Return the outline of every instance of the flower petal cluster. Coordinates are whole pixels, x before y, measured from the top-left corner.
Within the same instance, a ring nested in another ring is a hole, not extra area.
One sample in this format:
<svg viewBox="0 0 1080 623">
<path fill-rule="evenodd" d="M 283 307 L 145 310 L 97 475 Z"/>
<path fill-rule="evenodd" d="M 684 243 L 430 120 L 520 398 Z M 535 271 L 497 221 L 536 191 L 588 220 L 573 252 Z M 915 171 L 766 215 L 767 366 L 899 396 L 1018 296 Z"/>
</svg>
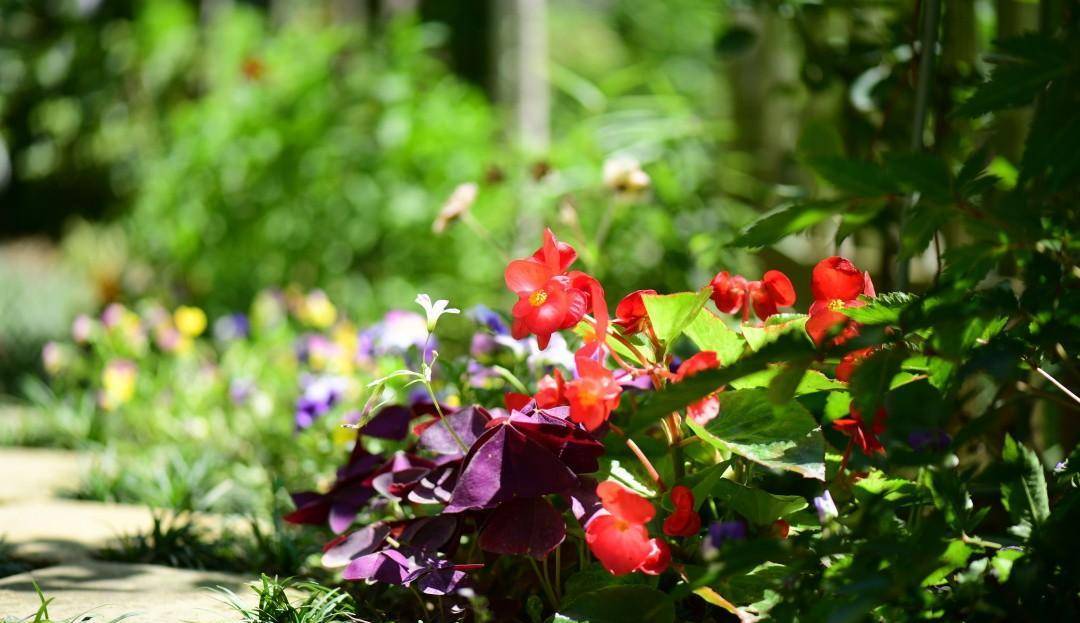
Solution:
<svg viewBox="0 0 1080 623">
<path fill-rule="evenodd" d="M 744 322 L 749 320 L 751 307 L 759 319 L 764 320 L 778 312 L 778 308 L 794 305 L 796 298 L 796 294 L 791 281 L 784 273 L 776 270 L 768 270 L 760 280 L 751 281 L 740 275 L 733 275 L 725 271 L 718 273 L 711 282 L 713 290 L 711 298 L 720 311 L 726 313 L 735 313 L 741 310 Z"/>
<path fill-rule="evenodd" d="M 663 524 L 663 530 L 666 535 L 676 537 L 689 537 L 694 536 L 700 531 L 702 523 L 700 516 L 695 509 L 695 501 L 693 493 L 687 486 L 677 485 L 670 491 L 670 497 L 675 509 L 665 520 Z"/>
</svg>

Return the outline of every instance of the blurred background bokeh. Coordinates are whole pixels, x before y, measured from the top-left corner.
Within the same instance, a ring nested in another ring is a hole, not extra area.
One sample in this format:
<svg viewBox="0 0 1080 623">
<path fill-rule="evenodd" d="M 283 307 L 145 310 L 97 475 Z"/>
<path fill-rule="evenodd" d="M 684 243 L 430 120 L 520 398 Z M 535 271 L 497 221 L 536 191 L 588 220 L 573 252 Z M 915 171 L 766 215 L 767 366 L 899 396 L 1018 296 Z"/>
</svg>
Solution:
<svg viewBox="0 0 1080 623">
<path fill-rule="evenodd" d="M 255 294 L 266 287 L 322 288 L 356 320 L 372 321 L 425 291 L 461 306 L 508 303 L 501 279 L 505 259 L 531 250 L 546 224 L 580 248 L 586 268 L 602 280 L 613 298 L 642 286 L 671 291 L 702 286 L 718 270 L 784 269 L 802 289 L 813 261 L 838 249 L 872 271 L 881 291 L 895 285 L 896 254 L 903 252 L 894 210 L 848 212 L 760 253 L 732 249 L 725 244 L 760 213 L 793 200 L 837 195 L 805 162 L 819 156 L 871 157 L 911 145 L 918 33 L 917 1 L 853 3 L 770 0 L 9 0 L 0 5 L 0 390 L 15 391 L 15 379 L 38 368 L 42 343 L 69 332 L 73 317 L 111 302 L 152 296 L 166 305 L 196 304 L 213 317 L 248 308 Z M 956 0 L 946 3 L 926 132 L 918 139 L 939 156 L 969 152 L 987 123 L 995 123 L 992 169 L 1006 184 L 1023 142 L 1025 111 L 969 122 L 948 115 L 988 70 L 982 59 L 992 40 L 1038 26 L 1038 5 L 1020 0 Z M 912 288 L 924 287 L 936 269 L 933 253 L 913 254 Z"/>
</svg>

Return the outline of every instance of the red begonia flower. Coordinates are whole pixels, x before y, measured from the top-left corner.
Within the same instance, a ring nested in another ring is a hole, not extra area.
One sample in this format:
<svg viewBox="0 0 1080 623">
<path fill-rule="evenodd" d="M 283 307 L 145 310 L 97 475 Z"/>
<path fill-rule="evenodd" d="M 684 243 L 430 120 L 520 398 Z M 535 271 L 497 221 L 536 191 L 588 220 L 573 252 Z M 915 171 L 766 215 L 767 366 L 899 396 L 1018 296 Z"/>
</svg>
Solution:
<svg viewBox="0 0 1080 623">
<path fill-rule="evenodd" d="M 526 408 L 529 403 L 534 399 L 529 395 L 516 392 L 504 392 L 504 405 L 508 411 L 520 411 Z"/>
<path fill-rule="evenodd" d="M 593 277 L 581 272 L 566 272 L 577 256 L 576 251 L 568 244 L 559 242 L 550 230 L 545 230 L 543 245 L 529 257 L 511 261 L 505 271 L 505 283 L 519 298 L 512 311 L 513 321 L 510 332 L 514 338 L 520 339 L 535 333 L 540 349 L 546 349 L 552 333 L 576 326 L 591 307 L 595 318 L 595 340 L 603 344 L 609 320 L 602 287 Z"/>
<path fill-rule="evenodd" d="M 674 382 L 680 382 L 687 377 L 709 369 L 720 367 L 721 363 L 714 351 L 703 351 L 694 355 L 682 363 L 673 377 Z M 687 417 L 696 423 L 703 426 L 713 419 L 718 416 L 720 404 L 716 391 L 702 399 L 688 406 L 686 410 Z"/>
<path fill-rule="evenodd" d="M 615 312 L 616 319 L 614 323 L 622 329 L 625 334 L 630 335 L 641 332 L 648 320 L 647 311 L 642 298 L 643 295 L 654 295 L 657 291 L 650 289 L 645 289 L 632 292 L 624 297 L 617 306 Z"/>
<path fill-rule="evenodd" d="M 606 421 L 614 409 L 618 406 L 622 388 L 614 378 L 613 373 L 594 360 L 586 357 L 577 357 L 578 378 L 565 384 L 565 397 L 570 405 L 570 419 L 581 424 L 589 431 L 594 430 Z"/>
<path fill-rule="evenodd" d="M 778 312 L 778 308 L 794 305 L 796 298 L 794 288 L 789 278 L 780 271 L 772 270 L 766 272 L 761 280 L 749 281 L 738 275 L 731 275 L 725 271 L 717 274 L 710 284 L 713 289 L 711 297 L 719 310 L 725 313 L 733 313 L 741 309 L 744 321 L 749 320 L 751 307 L 760 320 L 764 320 Z"/>
<path fill-rule="evenodd" d="M 812 290 L 815 300 L 809 310 L 810 317 L 806 324 L 806 330 L 816 344 L 822 344 L 826 337 L 838 326 L 844 327 L 833 340 L 832 344 L 840 344 L 858 334 L 858 326 L 842 312 L 843 308 L 860 306 L 865 303 L 857 298 L 861 295 L 874 296 L 875 292 L 869 273 L 862 273 L 847 259 L 835 255 L 820 261 L 813 269 L 811 281 Z"/>
<path fill-rule="evenodd" d="M 785 539 L 788 537 L 790 530 L 790 524 L 786 521 L 782 519 L 778 519 L 771 525 L 770 533 L 774 536 L 780 539 Z"/>
<path fill-rule="evenodd" d="M 859 411 L 852 404 L 849 417 L 833 421 L 833 427 L 851 438 L 853 443 L 867 456 L 871 456 L 876 453 L 884 453 L 885 449 L 878 436 L 886 430 L 887 411 L 882 408 L 878 409 L 872 421 L 868 423 L 863 419 Z"/>
<path fill-rule="evenodd" d="M 606 481 L 599 484 L 596 491 L 605 512 L 595 514 L 586 527 L 586 542 L 593 553 L 607 570 L 614 575 L 622 575 L 635 571 L 640 571 L 654 575 L 662 572 L 670 562 L 670 551 L 663 541 L 649 537 L 645 524 L 655 516 L 655 508 L 647 500 L 615 482 Z"/>
<path fill-rule="evenodd" d="M 675 509 L 673 513 L 666 518 L 663 524 L 663 530 L 666 535 L 671 536 L 688 537 L 696 535 L 701 529 L 701 518 L 695 510 L 695 500 L 692 492 L 687 486 L 677 485 L 671 491 L 670 496 Z"/>
<path fill-rule="evenodd" d="M 549 409 L 566 404 L 565 391 L 565 383 L 560 370 L 556 369 L 552 375 L 546 375 L 539 380 L 538 385 L 538 390 L 534 396 L 536 402 L 536 406 L 541 409 Z"/>
</svg>

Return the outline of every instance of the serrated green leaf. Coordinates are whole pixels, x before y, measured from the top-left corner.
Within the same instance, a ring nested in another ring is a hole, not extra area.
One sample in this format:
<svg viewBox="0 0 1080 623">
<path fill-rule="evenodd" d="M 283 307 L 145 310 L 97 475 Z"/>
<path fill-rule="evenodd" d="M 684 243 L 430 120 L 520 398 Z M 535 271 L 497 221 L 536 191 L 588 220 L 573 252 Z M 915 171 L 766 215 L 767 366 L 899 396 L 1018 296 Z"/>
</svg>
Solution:
<svg viewBox="0 0 1080 623">
<path fill-rule="evenodd" d="M 702 426 L 688 419 L 687 424 L 703 440 L 719 449 L 732 452 L 750 460 L 773 468 L 792 471 L 808 478 L 824 480 L 824 442 L 816 421 L 801 405 L 794 401 L 781 404 L 772 403 L 763 389 L 726 391 L 719 396 L 721 415 Z"/>
<path fill-rule="evenodd" d="M 918 297 L 904 292 L 890 292 L 881 294 L 875 297 L 862 299 L 866 304 L 862 306 L 845 308 L 840 311 L 857 322 L 867 325 L 893 325 L 898 324 L 901 312 L 913 301 Z"/>
<path fill-rule="evenodd" d="M 1002 461 L 1017 473 L 1014 479 L 1002 485 L 1003 503 L 1015 519 L 1029 521 L 1035 525 L 1044 522 L 1050 513 L 1048 494 L 1044 472 L 1035 451 L 1015 441 L 1011 435 L 1006 435 L 1002 452 Z"/>
<path fill-rule="evenodd" d="M 899 255 L 901 259 L 908 259 L 921 254 L 928 248 L 936 232 L 948 222 L 950 215 L 947 209 L 921 202 L 906 209 L 901 225 L 900 238 L 901 247 Z"/>
<path fill-rule="evenodd" d="M 997 47 L 1012 56 L 994 69 L 988 81 L 979 86 L 973 95 L 956 109 L 955 114 L 970 117 L 976 117 L 995 111 L 1018 107 L 1031 103 L 1037 94 L 1044 90 L 1047 84 L 1065 75 L 1069 66 L 1068 52 L 1053 39 L 1038 35 L 1030 35 L 997 42 Z"/>
<path fill-rule="evenodd" d="M 745 349 L 745 343 L 738 333 L 732 329 L 719 317 L 707 309 L 703 309 L 683 331 L 695 344 L 701 351 L 715 351 L 722 364 L 727 365 L 738 359 Z"/>
<path fill-rule="evenodd" d="M 895 347 L 877 351 L 864 360 L 855 370 L 849 382 L 849 390 L 854 400 L 856 408 L 866 417 L 871 418 L 877 408 L 883 404 L 885 396 L 892 384 L 893 379 L 901 370 L 901 364 L 907 356 L 906 348 Z"/>
<path fill-rule="evenodd" d="M 820 371 L 814 370 L 806 370 L 794 392 L 794 396 L 799 396 L 826 391 L 847 390 L 846 384 L 828 377 Z M 768 369 L 746 376 L 731 383 L 731 387 L 737 389 L 768 388 L 783 367 L 774 365 Z"/>
<path fill-rule="evenodd" d="M 788 205 L 769 212 L 748 225 L 731 244 L 742 247 L 761 247 L 775 243 L 790 235 L 804 230 L 824 221 L 831 216 L 843 210 L 847 204 L 847 200 L 828 200 L 824 201 L 813 201 Z"/>
<path fill-rule="evenodd" d="M 644 295 L 642 299 L 647 311 L 652 326 L 658 339 L 668 345 L 680 336 L 685 328 L 691 323 L 702 309 L 711 294 L 711 288 L 707 287 L 697 292 L 686 292 L 664 295 Z"/>
</svg>

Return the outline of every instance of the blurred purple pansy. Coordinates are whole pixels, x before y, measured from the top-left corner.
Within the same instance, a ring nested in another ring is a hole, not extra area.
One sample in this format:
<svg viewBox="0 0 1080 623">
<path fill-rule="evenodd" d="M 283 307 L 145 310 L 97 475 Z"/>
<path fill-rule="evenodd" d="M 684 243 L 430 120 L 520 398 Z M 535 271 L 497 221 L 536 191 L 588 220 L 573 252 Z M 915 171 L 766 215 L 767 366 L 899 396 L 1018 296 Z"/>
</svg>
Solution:
<svg viewBox="0 0 1080 623">
<path fill-rule="evenodd" d="M 709 529 L 709 542 L 712 547 L 717 548 L 721 547 L 726 542 L 731 541 L 744 540 L 747 536 L 747 526 L 743 521 L 732 521 L 716 522 L 711 525 Z"/>
<path fill-rule="evenodd" d="M 319 417 L 324 415 L 337 404 L 343 395 L 347 385 L 346 379 L 342 377 L 326 375 L 322 376 L 305 375 L 301 380 L 302 392 L 296 403 L 295 422 L 297 431 L 310 427 Z"/>
<path fill-rule="evenodd" d="M 950 436 L 942 430 L 938 429 L 931 430 L 916 430 L 911 432 L 908 436 L 908 443 L 916 452 L 942 452 L 948 448 L 952 440 Z"/>
<path fill-rule="evenodd" d="M 213 332 L 215 339 L 221 342 L 226 342 L 238 340 L 246 338 L 250 333 L 250 324 L 246 315 L 242 313 L 232 313 L 219 318 L 214 322 Z"/>
<path fill-rule="evenodd" d="M 509 335 L 510 331 L 502 317 L 498 313 L 483 305 L 477 305 L 467 312 L 468 317 L 475 322 L 487 328 L 492 334 L 499 335 Z"/>
</svg>

